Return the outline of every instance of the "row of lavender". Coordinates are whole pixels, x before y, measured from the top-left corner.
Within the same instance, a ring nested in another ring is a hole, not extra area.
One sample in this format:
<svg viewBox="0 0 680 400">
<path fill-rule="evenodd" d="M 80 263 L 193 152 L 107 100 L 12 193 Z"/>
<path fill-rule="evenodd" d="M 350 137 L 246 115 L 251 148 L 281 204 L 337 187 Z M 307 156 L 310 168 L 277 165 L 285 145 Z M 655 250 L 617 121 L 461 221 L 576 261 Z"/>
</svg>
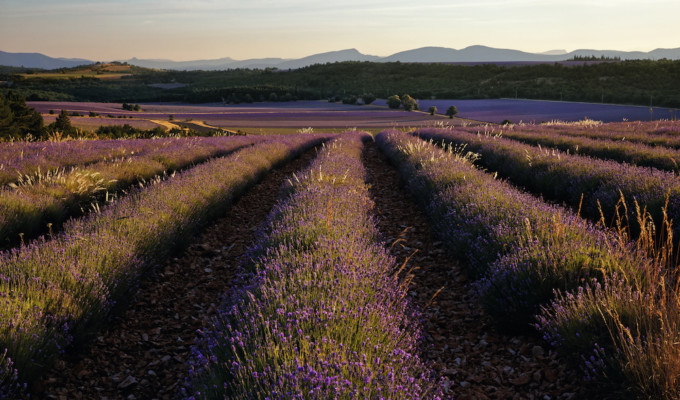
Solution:
<svg viewBox="0 0 680 400">
<path fill-rule="evenodd" d="M 582 136 L 570 136 L 549 127 L 535 126 L 529 127 L 512 125 L 499 131 L 484 129 L 483 134 L 496 134 L 531 145 L 546 146 L 574 154 L 579 154 L 599 158 L 629 163 L 634 165 L 651 167 L 676 173 L 680 171 L 680 150 L 661 146 L 653 146 L 627 141 L 619 141 L 601 138 L 595 139 Z M 478 129 L 467 128 L 468 132 L 477 133 Z"/>
<path fill-rule="evenodd" d="M 264 137 L 221 137 L 217 138 L 202 138 L 195 140 L 167 140 L 163 141 L 147 140 L 144 146 L 137 145 L 138 141 L 117 141 L 116 150 L 121 153 L 129 146 L 127 153 L 133 156 L 111 160 L 104 160 L 66 170 L 44 175 L 37 181 L 0 189 L 0 246 L 6 247 L 18 243 L 21 235 L 25 239 L 34 237 L 46 231 L 48 224 L 53 224 L 55 228 L 63 223 L 66 219 L 79 213 L 82 206 L 91 203 L 100 195 L 118 191 L 127 188 L 135 183 L 147 181 L 157 176 L 204 161 L 212 157 L 223 156 L 244 146 L 263 141 Z M 134 153 L 143 147 L 144 151 Z"/>
<path fill-rule="evenodd" d="M 641 248 L 631 246 L 620 238 L 595 228 L 569 211 L 548 204 L 474 167 L 468 158 L 406 134 L 392 131 L 377 136 L 378 144 L 398 166 L 408 187 L 428 213 L 449 250 L 466 261 L 486 310 L 504 327 L 527 328 L 534 326 L 555 346 L 579 362 L 588 378 L 620 378 L 646 396 L 657 398 L 677 398 L 680 381 L 672 376 L 678 372 L 680 328 L 678 312 L 679 297 L 666 294 L 663 304 L 652 271 L 658 271 L 658 267 Z"/>
<path fill-rule="evenodd" d="M 365 171 L 361 162 L 362 140 L 371 139 L 367 134 L 346 134 L 323 149 L 309 168 L 292 178 L 281 199 L 269 216 L 261 239 L 250 251 L 250 260 L 242 266 L 241 282 L 215 318 L 213 330 L 202 333 L 201 343 L 194 351 L 188 398 L 273 399 L 336 399 L 365 398 L 398 399 L 439 398 L 441 394 L 429 371 L 417 357 L 419 333 L 416 316 L 405 299 L 407 287 L 399 282 L 397 266 L 377 238 L 376 226 L 370 215 L 373 206 L 365 180 Z"/>
<path fill-rule="evenodd" d="M 588 138 L 598 140 L 608 140 L 629 142 L 652 146 L 662 146 L 675 149 L 680 149 L 680 121 L 665 121 L 643 122 L 639 121 L 601 124 L 589 120 L 582 123 L 561 123 L 534 125 L 522 125 L 520 130 L 531 132 L 542 132 L 549 131 L 560 135 L 581 138 Z"/>
<path fill-rule="evenodd" d="M 74 340 L 83 337 L 101 322 L 118 301 L 127 297 L 135 288 L 139 275 L 189 240 L 202 225 L 222 212 L 235 197 L 268 170 L 328 138 L 318 135 L 281 138 L 239 151 L 228 157 L 215 159 L 179 174 L 174 178 L 138 190 L 96 214 L 66 223 L 63 233 L 48 240 L 43 239 L 9 252 L 0 253 L 0 348 L 7 349 L 0 362 L 0 395 L 21 390 L 17 382 L 31 381 L 60 352 Z"/>
<path fill-rule="evenodd" d="M 479 164 L 520 186 L 551 200 L 565 203 L 580 211 L 585 216 L 596 221 L 603 217 L 608 225 L 620 215 L 627 217 L 630 225 L 636 229 L 634 200 L 653 216 L 654 221 L 659 225 L 663 219 L 664 205 L 668 199 L 667 213 L 670 219 L 680 222 L 680 182 L 674 173 L 651 168 L 563 153 L 559 151 L 543 149 L 501 137 L 470 133 L 454 129 L 424 129 L 416 132 L 420 137 L 457 145 L 465 145 L 467 149 L 480 154 Z"/>
<path fill-rule="evenodd" d="M 165 138 L 152 140 L 140 139 L 116 140 L 97 140 L 53 142 L 18 142 L 0 143 L 0 186 L 15 182 L 22 176 L 38 177 L 60 169 L 91 164 L 91 163 L 139 154 L 167 146 L 191 146 L 200 141 L 205 141 L 206 138 Z"/>
</svg>

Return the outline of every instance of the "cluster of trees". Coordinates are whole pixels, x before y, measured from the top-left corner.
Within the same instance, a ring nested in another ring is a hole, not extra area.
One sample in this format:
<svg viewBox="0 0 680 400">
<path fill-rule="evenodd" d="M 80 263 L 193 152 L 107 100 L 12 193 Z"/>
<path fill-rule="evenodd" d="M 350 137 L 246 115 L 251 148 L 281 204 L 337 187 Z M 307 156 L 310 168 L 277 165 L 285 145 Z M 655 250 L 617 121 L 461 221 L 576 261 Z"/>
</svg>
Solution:
<svg viewBox="0 0 680 400">
<path fill-rule="evenodd" d="M 387 98 L 386 103 L 389 108 L 396 109 L 403 107 L 405 111 L 419 110 L 419 106 L 417 100 L 407 94 L 400 96 L 396 95 L 392 95 Z M 446 111 L 446 115 L 452 118 L 458 114 L 458 110 L 455 105 L 451 105 Z M 427 109 L 430 115 L 434 115 L 438 111 L 436 106 L 431 106 Z"/>
<path fill-rule="evenodd" d="M 445 114 L 451 118 L 451 119 L 456 115 L 458 114 L 458 110 L 456 106 L 452 105 L 447 108 L 447 109 Z M 435 115 L 435 114 L 438 110 L 436 106 L 430 106 L 428 110 L 429 114 L 431 115 Z"/>
<path fill-rule="evenodd" d="M 126 102 L 125 101 L 122 105 L 122 109 L 124 110 L 131 111 L 141 111 L 141 108 L 139 104 L 129 104 Z"/>
<path fill-rule="evenodd" d="M 389 108 L 396 109 L 403 107 L 405 111 L 409 111 L 418 110 L 419 106 L 416 100 L 408 94 L 401 95 L 401 97 L 397 95 L 393 95 L 388 97 L 386 102 Z"/>
</svg>

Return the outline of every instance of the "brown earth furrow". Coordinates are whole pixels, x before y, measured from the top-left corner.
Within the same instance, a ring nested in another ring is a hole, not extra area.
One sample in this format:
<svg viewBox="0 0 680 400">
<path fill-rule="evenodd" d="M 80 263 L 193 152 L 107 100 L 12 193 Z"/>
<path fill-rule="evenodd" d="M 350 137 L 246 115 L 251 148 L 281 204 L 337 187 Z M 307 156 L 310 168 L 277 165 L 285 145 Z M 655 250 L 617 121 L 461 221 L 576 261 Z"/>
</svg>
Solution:
<svg viewBox="0 0 680 400">
<path fill-rule="evenodd" d="M 584 391 L 579 373 L 567 367 L 541 342 L 533 337 L 504 335 L 484 313 L 474 296 L 470 281 L 457 261 L 448 256 L 432 231 L 426 216 L 409 196 L 400 181 L 398 174 L 374 143 L 369 143 L 364 152 L 364 163 L 366 167 L 379 228 L 393 256 L 402 264 L 412 256 L 405 270 L 414 267 L 409 294 L 414 305 L 423 311 L 423 329 L 425 344 L 422 357 L 431 362 L 438 373 L 451 381 L 449 394 L 458 399 L 580 399 L 590 398 Z"/>
<path fill-rule="evenodd" d="M 198 330 L 210 327 L 210 319 L 223 296 L 229 289 L 235 269 L 248 246 L 253 244 L 256 227 L 264 221 L 274 204 L 284 181 L 290 174 L 303 168 L 316 156 L 316 150 L 310 150 L 299 158 L 271 172 L 259 183 L 249 190 L 218 220 L 195 239 L 194 243 L 175 257 L 161 265 L 143 281 L 136 295 L 125 312 L 115 317 L 95 339 L 57 360 L 53 369 L 34 385 L 34 396 L 38 398 L 74 399 L 175 399 L 188 374 L 190 351 Z"/>
</svg>

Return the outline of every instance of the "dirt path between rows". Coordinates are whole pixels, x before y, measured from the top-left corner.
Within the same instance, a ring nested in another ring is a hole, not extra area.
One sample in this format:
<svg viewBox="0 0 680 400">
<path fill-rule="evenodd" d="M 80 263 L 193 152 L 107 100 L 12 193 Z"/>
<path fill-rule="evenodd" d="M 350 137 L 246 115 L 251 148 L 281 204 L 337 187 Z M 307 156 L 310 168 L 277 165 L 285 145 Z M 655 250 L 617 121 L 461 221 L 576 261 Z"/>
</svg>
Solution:
<svg viewBox="0 0 680 400">
<path fill-rule="evenodd" d="M 447 255 L 431 231 L 427 218 L 404 189 L 395 170 L 374 143 L 369 143 L 363 154 L 380 231 L 400 265 L 417 250 L 406 269 L 416 266 L 409 294 L 414 304 L 423 311 L 423 328 L 425 339 L 424 359 L 434 362 L 435 370 L 452 381 L 451 392 L 457 399 L 583 399 L 588 397 L 581 387 L 582 380 L 577 372 L 567 368 L 539 341 L 531 337 L 509 336 L 499 333 L 488 316 L 484 315 L 474 296 L 470 284 L 458 262 Z M 438 291 L 433 303 L 429 302 Z"/>
<path fill-rule="evenodd" d="M 221 297 L 229 288 L 231 279 L 241 256 L 254 241 L 255 228 L 264 221 L 276 201 L 283 182 L 290 174 L 307 166 L 316 155 L 316 151 L 312 149 L 299 158 L 270 173 L 259 183 L 246 192 L 227 212 L 224 218 L 218 220 L 197 237 L 194 243 L 176 257 L 159 266 L 156 272 L 146 277 L 129 308 L 110 323 L 110 327 L 100 332 L 98 337 L 79 350 L 68 354 L 56 362 L 55 367 L 34 385 L 36 398 L 76 399 L 174 399 L 188 374 L 188 361 L 197 330 L 207 328 Z"/>
</svg>

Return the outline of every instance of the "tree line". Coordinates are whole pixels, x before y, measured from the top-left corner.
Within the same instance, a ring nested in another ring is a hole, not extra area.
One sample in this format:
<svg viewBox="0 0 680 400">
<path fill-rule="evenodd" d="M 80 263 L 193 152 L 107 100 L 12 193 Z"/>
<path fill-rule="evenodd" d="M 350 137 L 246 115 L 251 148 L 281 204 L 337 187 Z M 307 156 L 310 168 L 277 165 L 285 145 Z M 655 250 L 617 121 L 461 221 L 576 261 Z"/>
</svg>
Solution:
<svg viewBox="0 0 680 400">
<path fill-rule="evenodd" d="M 212 102 L 237 103 L 243 102 L 330 99 L 338 100 L 356 98 L 368 93 L 380 98 L 386 98 L 395 93 L 408 93 L 416 99 L 470 99 L 517 98 L 633 104 L 649 106 L 680 107 L 680 60 L 627 60 L 618 62 L 602 62 L 564 65 L 560 63 L 531 65 L 454 65 L 442 63 L 404 63 L 342 62 L 311 66 L 294 70 L 266 69 L 262 70 L 240 69 L 224 71 L 157 71 L 138 68 L 131 77 L 119 80 L 22 78 L 13 70 L 0 75 L 0 80 L 12 82 L 12 89 L 30 100 L 126 102 L 178 101 L 195 103 Z M 187 86 L 173 89 L 160 89 L 149 84 L 179 82 Z"/>
</svg>

